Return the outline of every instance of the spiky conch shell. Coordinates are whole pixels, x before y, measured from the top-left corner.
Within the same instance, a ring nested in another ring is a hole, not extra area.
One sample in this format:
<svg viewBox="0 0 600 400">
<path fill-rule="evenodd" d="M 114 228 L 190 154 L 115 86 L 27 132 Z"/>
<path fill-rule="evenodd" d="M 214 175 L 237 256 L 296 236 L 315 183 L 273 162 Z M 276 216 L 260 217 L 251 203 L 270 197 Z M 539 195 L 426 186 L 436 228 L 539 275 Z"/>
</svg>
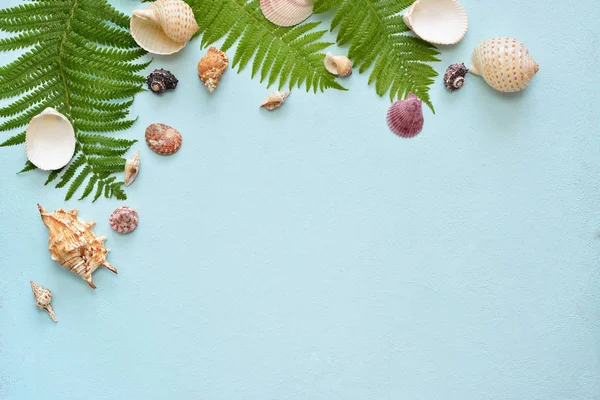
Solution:
<svg viewBox="0 0 600 400">
<path fill-rule="evenodd" d="M 224 52 L 212 46 L 208 50 L 207 54 L 199 61 L 197 68 L 199 77 L 211 94 L 216 88 L 223 73 L 226 69 L 228 65 L 228 57 Z"/>
<path fill-rule="evenodd" d="M 525 45 L 514 38 L 504 37 L 497 37 L 485 41 L 478 46 L 473 52 L 472 57 L 472 65 L 468 70 L 473 74 L 482 76 L 485 81 L 494 89 L 503 92 L 516 92 L 525 89 L 530 83 L 532 79 L 539 70 L 538 64 L 534 61 Z"/>
<path fill-rule="evenodd" d="M 406 100 L 399 100 L 393 103 L 390 107 L 387 114 L 387 122 L 390 129 L 397 135 L 404 138 L 411 138 L 420 133 L 423 127 L 424 121 L 422 110 L 422 103 L 420 99 L 416 97 L 413 93 L 409 93 Z"/>
<path fill-rule="evenodd" d="M 50 317 L 54 322 L 57 322 L 57 319 L 51 303 L 52 299 L 52 292 L 48 289 L 43 286 L 38 284 L 31 280 L 30 283 L 34 297 L 36 306 L 41 310 L 46 311 Z"/>
<path fill-rule="evenodd" d="M 117 270 L 105 259 L 109 250 L 104 247 L 106 237 L 94 235 L 92 229 L 96 222 L 92 221 L 86 222 L 77 216 L 78 210 L 66 211 L 62 209 L 58 209 L 51 213 L 38 204 L 40 215 L 49 232 L 49 252 L 52 259 L 79 276 L 86 281 L 91 288 L 96 289 L 92 276 L 93 272 L 98 268 L 103 266 L 116 274 Z"/>
<path fill-rule="evenodd" d="M 182 0 L 157 0 L 144 9 L 134 11 L 130 23 L 130 31 L 133 38 L 139 46 L 151 53 L 165 55 L 172 54 L 180 50 L 185 47 L 186 43 L 199 29 L 192 8 Z"/>
</svg>

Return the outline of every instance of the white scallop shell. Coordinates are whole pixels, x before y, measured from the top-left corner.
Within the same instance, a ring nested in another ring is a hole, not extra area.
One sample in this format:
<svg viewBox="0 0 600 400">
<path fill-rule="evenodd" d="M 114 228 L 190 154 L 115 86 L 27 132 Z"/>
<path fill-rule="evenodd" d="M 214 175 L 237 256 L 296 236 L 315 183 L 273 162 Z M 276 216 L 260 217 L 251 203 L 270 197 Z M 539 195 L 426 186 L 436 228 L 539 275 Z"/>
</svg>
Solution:
<svg viewBox="0 0 600 400">
<path fill-rule="evenodd" d="M 409 28 L 419 37 L 428 42 L 436 44 L 447 45 L 456 44 L 464 38 L 468 28 L 468 17 L 465 8 L 456 0 L 417 0 L 404 15 L 404 21 Z"/>
<path fill-rule="evenodd" d="M 139 46 L 151 53 L 165 55 L 172 54 L 180 50 L 185 47 L 186 43 L 199 29 L 193 11 L 190 6 L 181 0 L 157 0 L 145 9 L 133 11 L 130 24 L 130 31 L 132 36 Z"/>
<path fill-rule="evenodd" d="M 262 12 L 266 19 L 276 25 L 286 27 L 296 25 L 305 20 L 313 13 L 314 0 L 260 0 L 260 7 Z"/>
<path fill-rule="evenodd" d="M 472 58 L 473 65 L 469 68 L 469 72 L 475 75 L 481 75 L 488 84 L 493 88 L 502 92 L 516 92 L 526 88 L 539 69 L 538 65 L 531 56 L 524 44 L 515 39 L 507 37 L 497 37 L 483 42 L 473 51 Z"/>
<path fill-rule="evenodd" d="M 26 153 L 29 161 L 42 170 L 57 170 L 67 165 L 73 156 L 75 149 L 76 142 L 74 129 L 70 121 L 62 114 L 52 108 L 47 108 L 40 114 L 32 118 L 26 132 Z"/>
</svg>

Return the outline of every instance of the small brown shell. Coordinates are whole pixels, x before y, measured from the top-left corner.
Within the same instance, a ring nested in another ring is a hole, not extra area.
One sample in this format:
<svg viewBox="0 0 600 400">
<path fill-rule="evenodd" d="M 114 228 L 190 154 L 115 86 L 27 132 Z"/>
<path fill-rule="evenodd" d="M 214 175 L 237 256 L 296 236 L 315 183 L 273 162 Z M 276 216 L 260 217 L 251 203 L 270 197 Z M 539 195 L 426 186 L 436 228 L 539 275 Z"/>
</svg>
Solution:
<svg viewBox="0 0 600 400">
<path fill-rule="evenodd" d="M 170 155 L 176 153 L 180 148 L 182 144 L 182 134 L 175 129 L 167 125 L 159 123 L 155 123 L 148 126 L 145 134 L 146 142 L 150 149 L 156 153 L 163 155 Z"/>
<path fill-rule="evenodd" d="M 211 94 L 216 88 L 223 73 L 226 69 L 228 65 L 228 57 L 224 52 L 212 46 L 208 49 L 207 55 L 202 58 L 198 64 L 197 68 L 199 77 Z"/>
<path fill-rule="evenodd" d="M 445 73 L 443 78 L 446 88 L 452 92 L 452 91 L 460 89 L 464 84 L 465 77 L 468 72 L 468 70 L 464 64 L 465 63 L 459 64 L 453 64 L 448 67 Z"/>
<path fill-rule="evenodd" d="M 109 222 L 112 228 L 116 231 L 120 233 L 129 233 L 136 229 L 138 225 L 139 219 L 138 213 L 132 208 L 127 206 L 123 206 L 118 208 L 111 214 L 109 218 Z"/>
</svg>

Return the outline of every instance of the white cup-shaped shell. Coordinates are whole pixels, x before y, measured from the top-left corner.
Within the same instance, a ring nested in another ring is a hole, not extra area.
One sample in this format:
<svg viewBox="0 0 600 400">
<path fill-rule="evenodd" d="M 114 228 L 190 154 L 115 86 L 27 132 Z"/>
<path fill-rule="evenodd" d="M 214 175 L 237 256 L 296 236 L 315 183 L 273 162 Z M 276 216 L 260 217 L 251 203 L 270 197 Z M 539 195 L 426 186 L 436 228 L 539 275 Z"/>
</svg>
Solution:
<svg viewBox="0 0 600 400">
<path fill-rule="evenodd" d="M 32 119 L 26 131 L 26 153 L 30 162 L 40 169 L 45 170 L 56 170 L 61 168 L 68 164 L 74 153 L 76 142 L 74 129 L 70 121 L 62 114 L 52 108 L 48 108 Z"/>
<path fill-rule="evenodd" d="M 151 53 L 165 55 L 172 54 L 180 50 L 185 47 L 186 43 L 199 30 L 193 11 L 190 6 L 181 0 L 157 0 L 146 8 L 141 10 L 134 11 L 130 22 L 130 32 L 135 41 L 143 48 Z"/>
<path fill-rule="evenodd" d="M 516 92 L 526 88 L 539 69 L 538 65 L 531 56 L 524 44 L 515 39 L 507 37 L 497 37 L 483 42 L 473 51 L 472 58 L 472 65 L 469 71 L 473 74 L 482 76 L 486 82 L 493 88 L 502 92 Z"/>
<path fill-rule="evenodd" d="M 418 36 L 424 40 L 431 43 L 445 45 L 456 44 L 464 38 L 468 28 L 468 18 L 467 13 L 463 6 L 456 0 L 417 0 L 406 13 L 404 16 L 404 21 L 409 28 Z"/>
<path fill-rule="evenodd" d="M 266 19 L 276 25 L 286 27 L 296 25 L 305 20 L 313 13 L 314 0 L 260 0 L 260 7 L 262 12 Z"/>
</svg>

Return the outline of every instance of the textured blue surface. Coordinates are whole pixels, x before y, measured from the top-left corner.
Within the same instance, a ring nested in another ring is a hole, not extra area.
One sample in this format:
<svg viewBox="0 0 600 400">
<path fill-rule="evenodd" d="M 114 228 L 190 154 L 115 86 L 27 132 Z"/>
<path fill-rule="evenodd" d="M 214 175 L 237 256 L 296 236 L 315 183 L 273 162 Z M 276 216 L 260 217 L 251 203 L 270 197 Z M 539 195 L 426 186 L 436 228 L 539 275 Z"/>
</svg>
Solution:
<svg viewBox="0 0 600 400">
<path fill-rule="evenodd" d="M 182 150 L 171 158 L 154 155 L 142 141 L 134 148 L 142 152 L 142 172 L 128 191 L 128 204 L 139 210 L 140 228 L 127 237 L 112 232 L 106 220 L 119 201 L 63 202 L 64 191 L 43 186 L 45 173 L 15 174 L 25 162 L 23 147 L 0 150 L 0 399 L 53 399 L 362 400 L 600 399 L 600 189 L 599 180 L 600 154 L 598 81 L 599 13 L 596 1 L 464 0 L 472 26 L 461 44 L 441 49 L 443 61 L 435 66 L 441 74 L 450 63 L 468 61 L 472 48 L 484 39 L 507 34 L 526 43 L 541 69 L 528 90 L 512 96 L 496 93 L 473 75 L 461 91 L 449 94 L 439 79 L 431 91 L 437 114 L 425 109 L 425 132 L 410 141 L 393 136 L 384 122 L 389 99 L 377 97 L 366 76 L 356 73 L 343 82 L 352 90 L 315 95 L 296 90 L 281 109 L 269 113 L 257 107 L 270 90 L 244 73 L 227 72 L 218 90 L 210 97 L 196 77 L 196 63 L 201 55 L 197 41 L 172 58 L 156 57 L 152 67 L 171 69 L 181 81 L 177 90 L 158 97 L 146 92 L 137 97 L 133 112 L 141 118 L 124 137 L 141 139 L 148 123 L 161 122 L 175 126 L 185 135 Z M 117 276 L 104 269 L 94 275 L 97 291 L 49 259 L 46 232 L 35 208 L 38 201 L 48 208 L 79 208 L 81 217 L 98 221 L 95 231 L 108 236 L 109 260 L 120 270 Z M 35 308 L 29 285 L 30 278 L 53 289 L 58 325 Z M 112 1 L 121 11 L 130 12 L 138 1 Z M 3 0 L 2 7 L 20 3 L 16 0 Z M 2 64 L 15 56 L 0 54 Z"/>
</svg>

